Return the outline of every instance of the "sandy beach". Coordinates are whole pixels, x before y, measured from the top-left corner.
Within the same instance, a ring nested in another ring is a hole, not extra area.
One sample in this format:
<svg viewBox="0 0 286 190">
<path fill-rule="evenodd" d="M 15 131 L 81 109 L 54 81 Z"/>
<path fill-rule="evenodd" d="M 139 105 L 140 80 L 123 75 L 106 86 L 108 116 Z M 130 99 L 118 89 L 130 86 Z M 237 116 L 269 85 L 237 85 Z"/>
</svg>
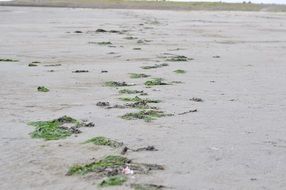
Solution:
<svg viewBox="0 0 286 190">
<path fill-rule="evenodd" d="M 122 149 L 83 143 L 94 136 L 103 136 L 123 143 L 131 149 L 149 146 L 154 146 L 158 151 L 129 151 L 123 156 L 135 162 L 161 165 L 165 169 L 151 171 L 146 174 L 135 173 L 127 176 L 128 180 L 121 186 L 107 187 L 103 189 L 134 189 L 132 184 L 156 184 L 158 189 L 197 190 L 283 190 L 286 186 L 286 130 L 285 126 L 286 110 L 286 14 L 266 12 L 230 12 L 141 10 L 20 7 L 0 7 L 0 58 L 17 60 L 17 62 L 0 61 L 0 142 L 0 190 L 88 190 L 101 189 L 98 185 L 102 179 L 93 172 L 83 175 L 66 176 L 69 168 L 75 164 L 86 164 L 109 155 L 119 155 Z M 121 119 L 122 115 L 139 111 L 133 108 L 107 108 L 98 106 L 98 102 L 108 102 L 112 106 L 126 104 L 119 98 L 136 96 L 120 94 L 121 89 L 142 90 L 149 95 L 139 97 L 160 100 L 160 103 L 152 104 L 168 115 L 149 122 Z M 34 128 L 27 124 L 32 121 L 43 121 L 55 119 L 64 115 L 94 123 L 94 127 L 83 127 L 80 134 L 73 134 L 66 138 L 48 141 L 31 137 Z M 153 78 L 163 78 L 168 85 L 149 86 L 144 83 Z M 119 87 L 105 86 L 108 81 L 126 82 L 135 86 Z M 151 76 L 144 78 L 130 78 L 130 73 L 142 73 Z M 38 86 L 48 87 L 49 92 L 38 92 Z M 185 56 L 185 61 L 171 60 L 177 56 Z M 166 65 L 151 69 L 143 69 L 143 66 Z M 27 66 L 33 62 L 36 66 Z M 99 28 L 106 32 L 98 32 Z M 82 70 L 89 72 L 74 72 Z M 173 72 L 179 70 L 185 72 Z"/>
</svg>

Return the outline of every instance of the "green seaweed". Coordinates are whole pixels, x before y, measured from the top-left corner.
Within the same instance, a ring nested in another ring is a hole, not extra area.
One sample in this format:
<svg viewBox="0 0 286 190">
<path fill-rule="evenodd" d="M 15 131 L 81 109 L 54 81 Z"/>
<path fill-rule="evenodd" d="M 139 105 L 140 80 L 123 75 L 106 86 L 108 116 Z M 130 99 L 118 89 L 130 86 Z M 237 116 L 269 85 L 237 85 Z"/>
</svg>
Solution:
<svg viewBox="0 0 286 190">
<path fill-rule="evenodd" d="M 40 86 L 36 89 L 40 92 L 49 92 L 49 89 L 43 86 Z"/>
<path fill-rule="evenodd" d="M 174 72 L 178 74 L 185 74 L 187 72 L 184 70 L 179 69 L 174 71 Z"/>
<path fill-rule="evenodd" d="M 62 125 L 67 123 L 74 124 L 77 126 L 79 125 L 79 121 L 68 116 L 64 116 L 57 119 L 49 121 L 43 121 L 31 122 L 27 124 L 35 127 L 35 130 L 30 134 L 32 138 L 42 138 L 46 140 L 56 140 L 60 139 L 65 138 L 73 134 L 74 130 L 75 129 L 71 128 L 62 127 Z"/>
<path fill-rule="evenodd" d="M 141 119 L 145 121 L 145 122 L 149 122 L 158 118 L 162 117 L 169 116 L 169 114 L 164 114 L 164 112 L 156 110 L 143 110 L 141 111 L 132 113 L 128 113 L 120 117 L 123 119 L 130 120 L 132 120 Z"/>
<path fill-rule="evenodd" d="M 129 73 L 130 78 L 134 79 L 141 78 L 146 78 L 151 76 L 149 75 L 148 75 L 141 73 Z"/>
<path fill-rule="evenodd" d="M 146 95 L 148 94 L 143 91 L 137 90 L 123 89 L 118 92 L 121 94 L 135 94 Z"/>
<path fill-rule="evenodd" d="M 157 64 L 150 66 L 143 66 L 140 68 L 145 69 L 154 69 L 168 66 L 168 64 L 164 63 L 162 64 Z"/>
<path fill-rule="evenodd" d="M 100 182 L 99 186 L 102 187 L 117 186 L 121 185 L 127 181 L 127 177 L 122 175 L 115 175 L 117 176 L 112 176 L 108 177 Z"/>
<path fill-rule="evenodd" d="M 104 86 L 113 87 L 117 87 L 130 86 L 134 86 L 134 84 L 129 84 L 125 82 L 110 81 L 108 81 L 104 83 L 106 85 Z"/>
<path fill-rule="evenodd" d="M 154 103 L 159 103 L 162 101 L 158 100 L 154 100 L 146 98 L 147 99 L 143 99 L 137 96 L 133 97 L 124 97 L 120 98 L 121 100 L 129 102 L 139 102 Z"/>
<path fill-rule="evenodd" d="M 75 165 L 69 168 L 67 175 L 84 175 L 91 172 L 99 172 L 104 170 L 108 168 L 119 168 L 124 166 L 128 161 L 128 159 L 124 157 L 120 156 L 116 156 L 110 155 L 101 160 L 90 163 L 89 164 Z"/>
<path fill-rule="evenodd" d="M 95 137 L 90 139 L 85 142 L 86 143 L 92 143 L 96 145 L 107 146 L 109 146 L 115 148 L 119 147 L 123 145 L 123 143 L 118 142 L 105 137 L 99 136 L 100 137 Z"/>
<path fill-rule="evenodd" d="M 171 85 L 169 83 L 163 82 L 165 80 L 161 78 L 155 78 L 151 80 L 149 80 L 144 83 L 145 85 L 151 87 L 149 86 L 162 85 Z"/>
</svg>

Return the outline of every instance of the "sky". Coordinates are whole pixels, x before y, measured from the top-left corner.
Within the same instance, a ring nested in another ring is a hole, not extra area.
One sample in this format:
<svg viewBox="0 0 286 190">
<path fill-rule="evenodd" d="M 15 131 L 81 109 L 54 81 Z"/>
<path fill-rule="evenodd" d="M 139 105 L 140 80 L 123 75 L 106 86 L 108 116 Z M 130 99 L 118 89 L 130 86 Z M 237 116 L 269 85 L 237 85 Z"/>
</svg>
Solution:
<svg viewBox="0 0 286 190">
<path fill-rule="evenodd" d="M 199 1 L 204 2 L 202 1 L 209 2 L 216 2 L 220 1 L 225 2 L 241 2 L 245 1 L 248 2 L 249 0 L 171 0 L 174 1 L 184 1 L 188 2 L 186 1 L 192 2 L 192 1 L 196 2 Z M 286 0 L 250 0 L 253 3 L 271 3 L 282 4 L 286 4 Z"/>
<path fill-rule="evenodd" d="M 245 1 L 248 2 L 249 0 L 171 0 L 172 1 L 188 1 L 193 2 L 191 1 L 196 2 L 201 1 L 201 2 L 205 1 L 206 2 L 216 2 L 220 1 L 225 2 L 241 2 Z M 271 3 L 282 4 L 286 4 L 286 0 L 251 0 L 250 1 L 254 3 Z M 10 1 L 8 0 L 0 0 L 1 1 Z"/>
</svg>

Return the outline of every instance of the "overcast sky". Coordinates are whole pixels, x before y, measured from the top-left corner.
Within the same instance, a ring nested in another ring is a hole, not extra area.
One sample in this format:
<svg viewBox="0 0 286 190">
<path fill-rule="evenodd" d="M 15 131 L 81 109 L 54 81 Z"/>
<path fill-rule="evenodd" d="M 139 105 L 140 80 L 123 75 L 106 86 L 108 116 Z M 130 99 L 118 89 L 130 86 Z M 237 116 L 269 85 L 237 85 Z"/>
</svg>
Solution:
<svg viewBox="0 0 286 190">
<path fill-rule="evenodd" d="M 286 4 L 286 0 L 251 0 L 250 1 L 254 3 L 271 3 L 282 4 Z M 210 1 L 215 2 L 221 1 L 224 2 L 241 2 L 245 1 L 248 2 L 249 0 L 174 0 L 175 1 L 195 1 L 193 2 L 201 1 L 212 2 Z"/>
<path fill-rule="evenodd" d="M 215 2 L 221 1 L 224 2 L 241 2 L 245 1 L 248 2 L 249 0 L 171 0 L 172 1 L 190 1 L 190 2 L 192 1 L 197 2 L 199 1 L 212 2 L 210 1 Z M 282 4 L 286 4 L 286 0 L 251 0 L 250 1 L 254 3 L 273 3 Z M 10 1 L 8 0 L 0 0 L 1 1 Z"/>
</svg>

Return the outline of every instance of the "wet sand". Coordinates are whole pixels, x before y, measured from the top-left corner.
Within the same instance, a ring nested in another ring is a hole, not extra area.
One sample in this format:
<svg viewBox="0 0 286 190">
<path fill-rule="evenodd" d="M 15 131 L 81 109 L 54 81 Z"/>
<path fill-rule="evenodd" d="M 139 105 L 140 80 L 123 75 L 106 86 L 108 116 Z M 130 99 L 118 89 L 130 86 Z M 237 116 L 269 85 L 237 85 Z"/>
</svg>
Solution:
<svg viewBox="0 0 286 190">
<path fill-rule="evenodd" d="M 285 189 L 286 131 L 285 127 L 286 109 L 286 64 L 286 15 L 282 13 L 248 12 L 191 12 L 132 10 L 118 10 L 46 8 L 0 7 L 0 57 L 20 60 L 17 62 L 0 62 L 0 135 L 1 139 L 0 156 L 0 189 L 18 190 L 39 189 L 43 190 L 64 189 L 68 190 L 85 189 L 97 189 L 98 179 L 92 175 L 82 176 L 65 176 L 69 166 L 78 163 L 87 163 L 94 159 L 99 159 L 107 155 L 119 153 L 118 149 L 95 146 L 81 143 L 94 136 L 105 136 L 124 143 L 130 147 L 154 146 L 159 150 L 155 152 L 130 152 L 125 156 L 137 162 L 161 164 L 165 167 L 165 171 L 153 171 L 147 175 L 134 175 L 122 186 L 110 189 L 130 189 L 130 183 L 152 183 L 180 190 L 206 189 L 210 190 L 249 189 Z M 160 118 L 149 123 L 139 120 L 123 120 L 119 116 L 136 110 L 132 109 L 105 109 L 95 105 L 100 101 L 107 101 L 113 104 L 122 104 L 118 89 L 104 86 L 104 82 L 113 80 L 135 83 L 130 89 L 145 90 L 150 98 L 162 100 L 157 106 L 162 110 L 175 116 Z M 64 115 L 69 115 L 76 118 L 88 120 L 95 123 L 95 128 L 82 129 L 82 134 L 55 141 L 46 141 L 29 137 L 34 128 L 26 124 L 30 121 L 54 119 Z M 143 73 L 169 81 L 180 81 L 183 83 L 149 88 L 144 87 L 145 79 L 130 79 L 128 73 Z M 195 59 L 187 62 L 167 62 L 164 56 L 174 55 L 186 56 Z M 166 63 L 170 65 L 156 69 L 144 70 L 139 67 Z M 99 33 L 91 32 L 100 29 L 123 31 L 123 33 Z M 45 94 L 37 92 L 37 86 L 46 86 L 51 90 Z M 102 42 L 110 41 L 113 46 L 104 46 L 88 42 Z M 187 73 L 179 75 L 172 71 L 183 68 Z M 37 67 L 27 67 L 33 61 L 40 61 Z M 76 70 L 89 70 L 89 73 L 71 73 Z M 190 101 L 192 97 L 202 98 L 203 102 Z M 196 108 L 196 113 L 179 114 Z M 127 40 L 128 35 L 138 39 Z M 138 40 L 146 40 L 145 43 L 137 43 Z M 62 64 L 59 66 L 46 66 L 52 64 Z M 109 73 L 100 73 L 106 69 Z"/>
</svg>

